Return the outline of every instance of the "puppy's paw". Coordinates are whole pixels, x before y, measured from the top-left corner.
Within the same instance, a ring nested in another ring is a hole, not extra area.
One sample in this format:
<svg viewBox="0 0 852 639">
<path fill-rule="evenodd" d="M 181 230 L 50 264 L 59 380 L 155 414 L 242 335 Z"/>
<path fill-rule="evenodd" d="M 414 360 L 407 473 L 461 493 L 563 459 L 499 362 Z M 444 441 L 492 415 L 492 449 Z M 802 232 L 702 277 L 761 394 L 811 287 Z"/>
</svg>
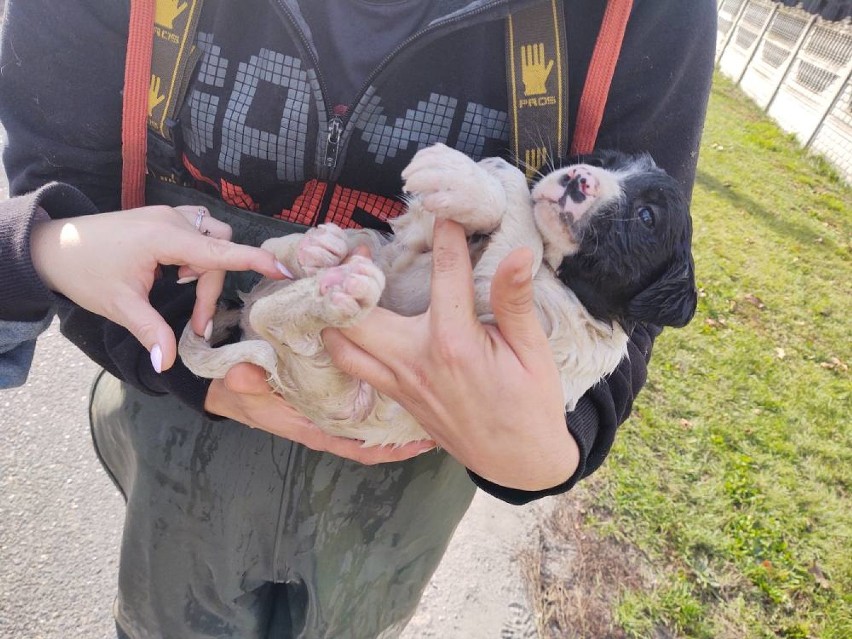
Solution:
<svg viewBox="0 0 852 639">
<path fill-rule="evenodd" d="M 323 319 L 333 326 L 343 327 L 352 325 L 378 304 L 385 284 L 385 277 L 381 270 L 369 259 L 359 256 L 353 256 L 344 264 L 328 269 L 318 276 L 319 295 L 323 306 L 322 311 Z"/>
<path fill-rule="evenodd" d="M 520 169 L 501 158 L 497 157 L 489 157 L 481 160 L 476 164 L 497 179 L 501 183 L 504 190 L 507 194 L 521 195 L 523 197 L 529 197 L 529 185 L 526 176 Z"/>
<path fill-rule="evenodd" d="M 506 195 L 501 181 L 466 155 L 442 144 L 438 144 L 419 151 L 402 174 L 406 191 L 419 201 L 424 208 L 437 216 L 453 220 L 463 225 L 468 233 L 489 233 L 499 225 L 506 208 Z"/>
<path fill-rule="evenodd" d="M 348 248 L 343 229 L 333 224 L 323 224 L 310 229 L 300 238 L 297 249 L 297 259 L 304 272 L 308 275 L 313 275 L 321 269 L 337 266 L 345 259 L 348 253 Z"/>
</svg>

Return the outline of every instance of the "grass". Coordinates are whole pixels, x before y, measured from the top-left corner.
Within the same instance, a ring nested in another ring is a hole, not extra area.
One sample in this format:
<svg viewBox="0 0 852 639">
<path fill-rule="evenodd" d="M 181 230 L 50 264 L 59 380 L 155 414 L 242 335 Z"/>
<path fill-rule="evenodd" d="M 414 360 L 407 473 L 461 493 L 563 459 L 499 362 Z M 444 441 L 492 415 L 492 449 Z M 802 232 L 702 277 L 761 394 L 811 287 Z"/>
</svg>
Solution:
<svg viewBox="0 0 852 639">
<path fill-rule="evenodd" d="M 693 200 L 694 248 L 700 295 L 697 317 L 686 329 L 665 331 L 656 344 L 648 382 L 603 469 L 584 483 L 582 491 L 564 496 L 545 537 L 587 547 L 591 569 L 574 567 L 552 575 L 544 551 L 527 556 L 533 586 L 539 593 L 539 618 L 544 637 L 648 637 L 838 639 L 852 637 L 852 399 L 849 366 L 852 362 L 852 265 L 852 191 L 823 161 L 807 154 L 720 75 L 713 90 Z M 593 601 L 607 601 L 605 622 L 587 630 L 577 616 Z M 606 574 L 623 574 L 607 582 Z"/>
</svg>

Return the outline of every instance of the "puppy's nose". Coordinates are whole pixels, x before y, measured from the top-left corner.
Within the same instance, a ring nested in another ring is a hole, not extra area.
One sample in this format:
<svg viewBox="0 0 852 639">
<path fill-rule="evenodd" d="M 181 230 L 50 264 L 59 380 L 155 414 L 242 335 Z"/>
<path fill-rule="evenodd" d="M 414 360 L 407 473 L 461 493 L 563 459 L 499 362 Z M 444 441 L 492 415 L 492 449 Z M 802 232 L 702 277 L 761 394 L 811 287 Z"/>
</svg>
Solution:
<svg viewBox="0 0 852 639">
<path fill-rule="evenodd" d="M 563 202 L 569 198 L 576 204 L 583 203 L 587 198 L 596 196 L 598 192 L 598 188 L 599 184 L 597 179 L 586 167 L 576 167 L 561 177 L 560 184 L 564 189 Z"/>
</svg>

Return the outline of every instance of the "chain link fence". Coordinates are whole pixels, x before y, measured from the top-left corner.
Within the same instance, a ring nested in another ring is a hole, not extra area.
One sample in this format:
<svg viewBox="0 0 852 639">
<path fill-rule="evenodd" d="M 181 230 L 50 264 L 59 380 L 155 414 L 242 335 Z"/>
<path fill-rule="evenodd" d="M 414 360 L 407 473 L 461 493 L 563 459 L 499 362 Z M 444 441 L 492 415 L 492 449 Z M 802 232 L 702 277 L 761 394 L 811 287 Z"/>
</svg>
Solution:
<svg viewBox="0 0 852 639">
<path fill-rule="evenodd" d="M 852 19 L 832 22 L 798 8 L 790 7 L 768 0 L 719 0 L 719 12 L 716 61 L 721 71 L 728 76 L 785 130 L 794 134 L 808 148 L 826 157 L 848 181 L 852 183 Z"/>
</svg>

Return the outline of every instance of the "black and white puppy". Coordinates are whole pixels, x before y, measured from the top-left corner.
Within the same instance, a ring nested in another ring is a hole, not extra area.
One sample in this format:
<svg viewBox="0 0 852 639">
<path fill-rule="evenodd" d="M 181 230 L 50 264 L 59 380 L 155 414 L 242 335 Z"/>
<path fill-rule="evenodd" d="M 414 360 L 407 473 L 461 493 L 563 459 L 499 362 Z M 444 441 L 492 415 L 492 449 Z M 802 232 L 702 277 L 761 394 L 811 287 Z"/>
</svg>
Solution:
<svg viewBox="0 0 852 639">
<path fill-rule="evenodd" d="M 601 151 L 581 159 L 582 163 L 557 170 L 544 177 L 533 189 L 536 219 L 549 251 L 546 257 L 562 283 L 572 290 L 590 313 L 599 319 L 619 322 L 628 329 L 635 321 L 678 327 L 686 325 L 694 314 L 697 302 L 691 246 L 692 228 L 687 202 L 676 181 L 656 165 L 648 154 L 631 155 L 613 151 Z"/>
<path fill-rule="evenodd" d="M 267 240 L 263 245 L 298 277 L 293 282 L 264 280 L 245 296 L 240 322 L 244 334 L 240 342 L 214 348 L 186 326 L 179 351 L 186 365 L 198 375 L 217 378 L 238 362 L 250 361 L 268 370 L 271 387 L 319 427 L 332 434 L 363 440 L 367 444 L 401 444 L 429 437 L 404 409 L 366 384 L 335 369 L 323 347 L 320 333 L 323 328 L 352 326 L 378 305 L 408 316 L 424 312 L 429 304 L 433 223 L 436 216 L 454 220 L 464 226 L 470 240 L 477 314 L 483 322 L 493 322 L 489 301 L 491 280 L 500 261 L 513 249 L 524 245 L 532 249 L 535 305 L 562 380 L 566 409 L 571 410 L 584 392 L 616 367 L 625 355 L 629 333 L 636 321 L 683 327 L 695 313 L 696 295 L 691 248 L 691 225 L 687 204 L 675 181 L 645 156 L 606 152 L 546 174 L 530 191 L 523 173 L 503 160 L 491 158 L 476 162 L 441 144 L 419 151 L 402 174 L 409 197 L 407 212 L 392 222 L 392 237 L 368 230 L 345 230 L 326 224 L 305 233 Z M 346 256 L 361 243 L 370 246 L 373 259 Z M 227 321 L 214 320 L 214 337 L 227 327 Z"/>
</svg>

